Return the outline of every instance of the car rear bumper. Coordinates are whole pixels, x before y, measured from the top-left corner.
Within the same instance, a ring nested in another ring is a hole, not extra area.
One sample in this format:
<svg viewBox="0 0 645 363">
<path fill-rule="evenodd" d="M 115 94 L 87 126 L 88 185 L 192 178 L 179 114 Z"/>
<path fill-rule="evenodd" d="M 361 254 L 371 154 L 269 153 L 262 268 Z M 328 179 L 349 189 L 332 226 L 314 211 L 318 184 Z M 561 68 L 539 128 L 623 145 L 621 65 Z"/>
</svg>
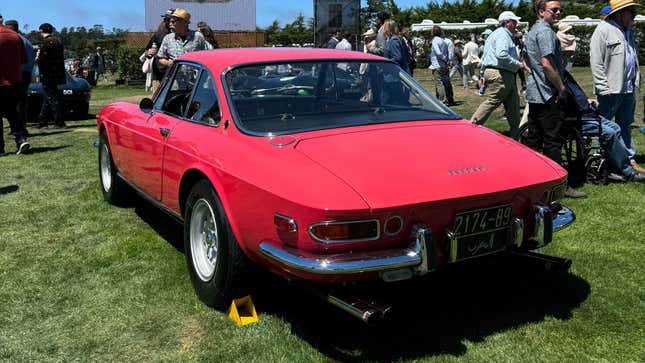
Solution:
<svg viewBox="0 0 645 363">
<path fill-rule="evenodd" d="M 369 272 L 396 271 L 403 271 L 407 269 L 410 277 L 415 274 L 424 274 L 437 268 L 436 246 L 432 230 L 424 228 L 417 228 L 413 242 L 405 248 L 333 255 L 304 255 L 294 248 L 282 247 L 272 242 L 262 242 L 259 247 L 264 256 L 279 263 L 288 269 L 294 269 L 301 272 L 322 275 L 345 275 Z M 553 232 L 563 228 L 575 221 L 575 214 L 569 209 L 563 206 L 557 213 L 551 213 L 547 206 L 536 206 L 536 211 L 533 216 L 534 229 L 531 238 L 540 247 L 550 242 Z M 517 238 L 512 242 L 514 246 L 520 247 L 522 243 L 519 238 L 524 235 L 523 226 L 523 221 L 517 220 L 513 227 Z M 550 218 L 551 224 L 547 222 Z"/>
</svg>

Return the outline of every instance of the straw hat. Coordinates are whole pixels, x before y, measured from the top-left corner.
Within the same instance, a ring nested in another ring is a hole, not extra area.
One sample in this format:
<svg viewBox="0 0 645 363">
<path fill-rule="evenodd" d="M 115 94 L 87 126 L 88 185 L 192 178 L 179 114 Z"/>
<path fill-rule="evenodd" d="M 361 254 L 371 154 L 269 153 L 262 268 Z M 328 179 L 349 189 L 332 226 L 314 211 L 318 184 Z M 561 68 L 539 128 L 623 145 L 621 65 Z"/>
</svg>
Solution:
<svg viewBox="0 0 645 363">
<path fill-rule="evenodd" d="M 616 13 L 616 12 L 625 8 L 632 7 L 637 7 L 641 5 L 636 2 L 637 1 L 631 0 L 611 0 L 610 3 L 611 8 L 611 12 L 607 15 L 610 15 Z"/>
<path fill-rule="evenodd" d="M 374 30 L 370 28 L 369 30 L 364 33 L 363 34 L 364 37 L 375 36 L 377 34 Z"/>
<path fill-rule="evenodd" d="M 572 27 L 570 24 L 569 24 L 561 22 L 559 22 L 558 25 L 558 31 L 564 33 L 573 28 Z"/>
</svg>

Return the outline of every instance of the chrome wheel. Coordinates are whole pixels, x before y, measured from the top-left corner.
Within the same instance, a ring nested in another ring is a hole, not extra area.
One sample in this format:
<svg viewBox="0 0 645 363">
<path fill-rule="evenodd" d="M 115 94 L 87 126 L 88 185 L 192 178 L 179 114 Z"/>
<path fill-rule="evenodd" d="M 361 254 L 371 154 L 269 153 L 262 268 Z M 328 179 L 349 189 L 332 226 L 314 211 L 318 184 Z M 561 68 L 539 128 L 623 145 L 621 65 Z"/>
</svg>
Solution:
<svg viewBox="0 0 645 363">
<path fill-rule="evenodd" d="M 212 208 L 207 200 L 202 198 L 196 201 L 193 207 L 190 220 L 189 233 L 191 255 L 195 271 L 200 279 L 205 282 L 210 281 L 214 274 L 216 266 L 218 251 L 219 236 L 215 216 Z"/>
<path fill-rule="evenodd" d="M 100 150 L 100 175 L 103 188 L 105 192 L 109 192 L 112 186 L 112 163 L 110 155 L 110 151 L 107 143 L 103 143 Z"/>
</svg>

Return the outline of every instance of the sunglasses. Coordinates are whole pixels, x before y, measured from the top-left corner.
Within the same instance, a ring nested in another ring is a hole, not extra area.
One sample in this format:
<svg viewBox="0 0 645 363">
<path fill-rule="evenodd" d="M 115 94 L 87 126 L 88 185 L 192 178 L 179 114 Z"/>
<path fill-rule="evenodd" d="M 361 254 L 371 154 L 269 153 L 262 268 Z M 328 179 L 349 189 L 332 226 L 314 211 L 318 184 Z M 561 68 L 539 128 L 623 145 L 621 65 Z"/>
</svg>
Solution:
<svg viewBox="0 0 645 363">
<path fill-rule="evenodd" d="M 181 20 L 183 19 L 175 18 L 171 18 L 169 21 L 169 23 L 175 23 L 183 21 Z"/>
<path fill-rule="evenodd" d="M 559 13 L 563 13 L 563 9 L 558 7 L 553 7 L 555 8 L 547 8 L 545 9 L 549 11 L 553 14 Z"/>
</svg>

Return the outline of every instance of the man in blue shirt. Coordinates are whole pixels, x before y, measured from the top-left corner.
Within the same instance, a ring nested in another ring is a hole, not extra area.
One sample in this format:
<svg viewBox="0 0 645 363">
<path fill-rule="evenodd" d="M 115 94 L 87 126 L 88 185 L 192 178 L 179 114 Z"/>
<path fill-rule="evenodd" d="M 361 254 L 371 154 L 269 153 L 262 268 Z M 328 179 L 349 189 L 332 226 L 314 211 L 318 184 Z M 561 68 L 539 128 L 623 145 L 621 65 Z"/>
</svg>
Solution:
<svg viewBox="0 0 645 363">
<path fill-rule="evenodd" d="M 432 31 L 433 36 L 432 43 L 432 48 L 428 57 L 430 65 L 429 68 L 431 69 L 435 82 L 436 95 L 441 101 L 450 106 L 455 104 L 454 99 L 452 86 L 449 77 L 449 67 L 448 65 L 450 57 L 447 45 L 443 38 L 443 32 L 441 28 L 435 25 Z"/>
<path fill-rule="evenodd" d="M 535 0 L 534 9 L 538 16 L 538 19 L 528 32 L 526 44 L 528 65 L 530 71 L 527 82 L 526 101 L 529 107 L 528 124 L 528 133 L 525 144 L 535 150 L 542 151 L 544 155 L 560 164 L 562 163 L 562 148 L 564 140 L 560 134 L 560 130 L 565 120 L 565 116 L 561 106 L 570 98 L 563 81 L 563 74 L 562 53 L 559 40 L 552 28 L 553 24 L 559 21 L 562 14 L 562 9 L 559 1 Z M 565 192 L 565 197 L 576 198 L 583 198 L 587 195 L 568 186 Z"/>
<path fill-rule="evenodd" d="M 484 124 L 492 113 L 499 105 L 504 104 L 512 138 L 516 136 L 520 120 L 519 99 L 516 78 L 516 74 L 519 69 L 526 70 L 526 65 L 520 61 L 515 45 L 513 36 L 520 18 L 510 11 L 504 11 L 498 16 L 499 25 L 497 29 L 491 33 L 486 42 L 481 63 L 484 70 L 484 79 L 480 81 L 480 86 L 485 84 L 488 96 L 485 101 L 481 103 L 471 118 L 473 123 Z"/>
</svg>

